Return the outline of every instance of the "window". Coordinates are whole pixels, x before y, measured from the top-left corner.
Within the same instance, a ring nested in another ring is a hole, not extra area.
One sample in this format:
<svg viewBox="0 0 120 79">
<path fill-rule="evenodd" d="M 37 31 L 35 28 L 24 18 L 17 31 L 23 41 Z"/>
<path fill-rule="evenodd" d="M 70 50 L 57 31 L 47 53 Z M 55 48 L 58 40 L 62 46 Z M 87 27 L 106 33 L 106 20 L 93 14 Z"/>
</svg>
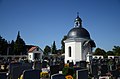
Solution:
<svg viewBox="0 0 120 79">
<path fill-rule="evenodd" d="M 71 47 L 69 45 L 68 52 L 69 57 L 71 57 Z"/>
<path fill-rule="evenodd" d="M 31 55 L 28 56 L 31 58 Z"/>
</svg>

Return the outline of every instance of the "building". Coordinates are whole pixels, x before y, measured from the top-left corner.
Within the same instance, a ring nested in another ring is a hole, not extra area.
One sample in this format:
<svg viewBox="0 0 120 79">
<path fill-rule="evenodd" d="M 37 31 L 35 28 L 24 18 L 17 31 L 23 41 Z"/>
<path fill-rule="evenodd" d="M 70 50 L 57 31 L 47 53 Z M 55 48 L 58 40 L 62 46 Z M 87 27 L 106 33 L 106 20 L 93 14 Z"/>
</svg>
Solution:
<svg viewBox="0 0 120 79">
<path fill-rule="evenodd" d="M 92 55 L 92 58 L 95 59 L 103 59 L 104 58 L 103 55 Z"/>
<path fill-rule="evenodd" d="M 81 61 L 85 61 L 89 62 L 92 57 L 92 51 L 93 47 L 94 47 L 96 46 L 94 41 L 90 38 L 90 34 L 89 33 L 86 29 L 82 27 L 82 21 L 80 17 L 79 16 L 78 14 L 74 22 L 74 27 L 69 31 L 67 35 L 67 39 L 64 41 L 65 45 L 65 62 L 66 64 L 69 60 L 69 62 L 73 62 L 75 63 Z"/>
<path fill-rule="evenodd" d="M 42 61 L 43 52 L 41 48 L 37 46 L 32 46 L 28 51 L 28 60 L 32 61 L 37 60 L 41 60 Z"/>
</svg>

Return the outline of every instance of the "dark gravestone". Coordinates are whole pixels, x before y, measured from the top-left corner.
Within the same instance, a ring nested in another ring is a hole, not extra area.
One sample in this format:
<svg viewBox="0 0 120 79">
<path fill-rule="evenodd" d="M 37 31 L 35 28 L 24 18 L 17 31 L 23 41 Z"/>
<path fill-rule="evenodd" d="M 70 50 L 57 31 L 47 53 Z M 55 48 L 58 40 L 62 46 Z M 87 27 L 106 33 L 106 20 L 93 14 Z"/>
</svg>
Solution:
<svg viewBox="0 0 120 79">
<path fill-rule="evenodd" d="M 64 75 L 62 74 L 53 74 L 51 77 L 51 79 L 66 79 Z"/>
<path fill-rule="evenodd" d="M 80 67 L 80 62 L 76 62 L 75 66 L 76 65 L 78 67 Z"/>
<path fill-rule="evenodd" d="M 76 73 L 76 79 L 88 79 L 88 70 L 86 69 L 80 69 L 82 70 L 78 70 Z"/>
<path fill-rule="evenodd" d="M 18 79 L 22 73 L 20 69 L 20 66 L 16 66 L 18 67 L 14 67 L 12 68 L 11 77 L 13 79 Z"/>
<path fill-rule="evenodd" d="M 80 67 L 85 68 L 87 67 L 87 65 L 86 61 L 80 61 Z"/>
<path fill-rule="evenodd" d="M 72 62 L 70 62 L 69 65 L 69 67 L 73 67 L 74 63 Z"/>
<path fill-rule="evenodd" d="M 23 79 L 40 79 L 40 74 L 41 70 L 25 70 L 23 73 Z"/>
<path fill-rule="evenodd" d="M 64 63 L 60 63 L 59 67 L 59 71 L 63 71 L 62 70 L 64 67 Z"/>
<path fill-rule="evenodd" d="M 108 66 L 106 65 L 101 65 L 101 76 L 106 76 L 106 73 L 108 73 Z"/>
<path fill-rule="evenodd" d="M 85 69 L 80 67 L 75 67 L 74 70 L 75 73 L 77 70 Z"/>
<path fill-rule="evenodd" d="M 115 70 L 111 71 L 112 76 L 116 79 L 118 79 L 119 76 L 120 78 L 120 70 L 116 69 L 118 70 Z"/>
<path fill-rule="evenodd" d="M 10 63 L 9 65 L 10 75 L 13 70 L 13 68 L 18 66 L 22 65 L 22 64 L 18 62 L 16 63 Z"/>
<path fill-rule="evenodd" d="M 21 66 L 22 64 L 18 62 L 14 63 L 10 63 L 9 66 L 9 70 L 8 68 L 9 72 L 8 70 L 9 74 L 8 76 L 12 78 L 13 79 L 12 77 L 13 77 L 14 68 L 17 67 Z M 16 70 L 16 72 L 17 72 L 17 71 Z"/>
<path fill-rule="evenodd" d="M 59 73 L 59 65 L 52 65 L 54 66 L 50 66 L 50 75 L 56 74 Z"/>
<path fill-rule="evenodd" d="M 35 67 L 36 70 L 41 70 L 42 69 L 42 65 L 41 62 L 36 62 L 34 67 Z"/>
<path fill-rule="evenodd" d="M 2 72 L 0 72 L 0 79 L 7 79 L 7 77 L 6 73 Z"/>
<path fill-rule="evenodd" d="M 32 67 L 34 65 L 31 63 L 22 63 L 22 66 L 28 66 Z"/>
<path fill-rule="evenodd" d="M 112 65 L 112 70 L 115 70 L 116 69 L 116 65 L 114 65 L 116 64 Z"/>
<path fill-rule="evenodd" d="M 18 79 L 22 74 L 24 70 L 32 69 L 32 67 L 27 65 L 25 66 L 26 65 L 22 66 L 23 65 L 15 67 L 14 66 L 12 73 L 11 71 L 11 75 L 12 79 Z"/>
<path fill-rule="evenodd" d="M 118 68 L 113 71 L 112 72 L 113 77 L 115 77 L 115 79 L 119 79 L 120 77 L 120 63 L 116 65 L 116 68 Z"/>
<path fill-rule="evenodd" d="M 116 69 L 116 65 L 108 65 L 109 72 L 110 71 L 112 71 Z"/>
<path fill-rule="evenodd" d="M 96 64 L 92 64 L 91 66 L 92 70 L 91 71 L 93 76 L 97 76 L 98 74 L 98 66 Z"/>
<path fill-rule="evenodd" d="M 48 65 L 47 61 L 43 61 L 42 64 L 42 68 L 47 68 L 47 63 Z"/>
<path fill-rule="evenodd" d="M 119 61 L 119 57 L 115 57 L 114 59 L 116 64 L 118 64 Z"/>
</svg>

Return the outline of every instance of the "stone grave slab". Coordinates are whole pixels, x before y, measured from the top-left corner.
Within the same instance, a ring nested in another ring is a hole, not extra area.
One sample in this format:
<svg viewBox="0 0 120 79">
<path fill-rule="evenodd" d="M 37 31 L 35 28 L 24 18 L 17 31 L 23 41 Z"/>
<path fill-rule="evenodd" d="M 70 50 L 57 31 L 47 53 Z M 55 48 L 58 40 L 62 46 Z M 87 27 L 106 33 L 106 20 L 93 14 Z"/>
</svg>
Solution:
<svg viewBox="0 0 120 79">
<path fill-rule="evenodd" d="M 62 74 L 53 74 L 52 76 L 51 74 L 51 79 L 66 79 L 64 75 Z"/>
<path fill-rule="evenodd" d="M 0 79 L 7 79 L 7 76 L 5 72 L 0 72 Z"/>
<path fill-rule="evenodd" d="M 59 73 L 59 65 L 52 65 L 54 66 L 50 66 L 50 75 L 56 74 Z"/>
<path fill-rule="evenodd" d="M 76 79 L 88 79 L 88 70 L 86 69 L 80 69 L 82 70 L 77 70 L 76 73 Z"/>
<path fill-rule="evenodd" d="M 40 79 L 40 74 L 41 70 L 25 70 L 23 73 L 23 79 Z"/>
</svg>

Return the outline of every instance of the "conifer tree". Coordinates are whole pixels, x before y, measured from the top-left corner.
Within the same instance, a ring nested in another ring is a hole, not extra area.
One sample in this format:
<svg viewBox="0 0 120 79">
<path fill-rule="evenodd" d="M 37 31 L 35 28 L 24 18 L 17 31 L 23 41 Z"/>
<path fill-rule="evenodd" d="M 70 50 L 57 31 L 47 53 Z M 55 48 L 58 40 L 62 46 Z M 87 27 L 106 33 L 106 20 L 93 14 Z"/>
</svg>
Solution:
<svg viewBox="0 0 120 79">
<path fill-rule="evenodd" d="M 10 48 L 9 53 L 10 55 L 14 55 L 14 40 L 12 40 L 10 44 Z"/>
<path fill-rule="evenodd" d="M 7 49 L 8 45 L 7 40 L 6 40 L 0 36 L 0 54 L 3 55 L 7 55 Z"/>
<path fill-rule="evenodd" d="M 52 54 L 57 54 L 57 50 L 56 45 L 54 40 L 52 47 Z"/>
<path fill-rule="evenodd" d="M 26 53 L 26 49 L 25 46 L 26 48 L 24 40 L 20 37 L 20 32 L 18 31 L 17 39 L 16 40 L 14 46 L 14 51 L 16 55 L 22 55 Z"/>
<path fill-rule="evenodd" d="M 65 53 L 65 43 L 63 42 L 67 39 L 67 35 L 66 37 L 65 35 L 61 41 L 61 46 L 62 44 L 61 48 L 61 52 L 64 53 Z"/>
</svg>

